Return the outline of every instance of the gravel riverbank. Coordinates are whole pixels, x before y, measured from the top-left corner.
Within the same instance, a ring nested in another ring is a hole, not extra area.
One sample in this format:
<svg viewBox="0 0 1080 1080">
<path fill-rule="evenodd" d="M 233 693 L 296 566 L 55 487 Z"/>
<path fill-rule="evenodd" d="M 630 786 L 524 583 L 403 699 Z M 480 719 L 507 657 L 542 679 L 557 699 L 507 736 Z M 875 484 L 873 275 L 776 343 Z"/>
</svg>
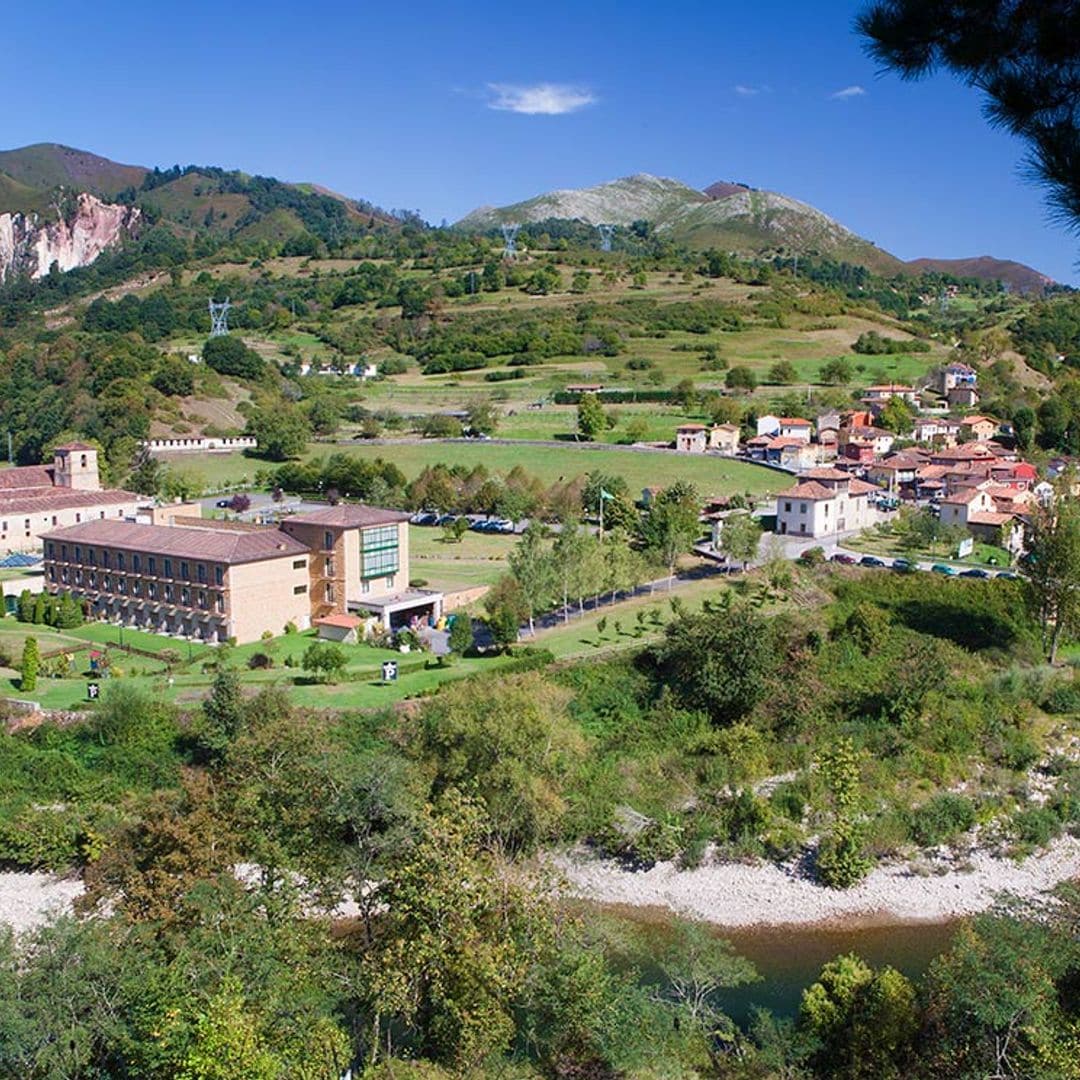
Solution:
<svg viewBox="0 0 1080 1080">
<path fill-rule="evenodd" d="M 45 873 L 11 873 L 0 873 L 0 926 L 9 925 L 18 933 L 30 930 L 43 923 L 54 913 L 69 912 L 73 901 L 84 892 L 83 882 L 77 878 L 64 878 Z"/>
<path fill-rule="evenodd" d="M 877 868 L 855 888 L 841 892 L 820 886 L 808 878 L 799 865 L 717 863 L 682 871 L 671 862 L 661 862 L 645 870 L 624 869 L 618 862 L 598 859 L 582 852 L 550 857 L 550 865 L 564 876 L 569 894 L 598 902 L 643 907 L 665 907 L 677 913 L 731 928 L 823 924 L 852 920 L 913 921 L 942 921 L 987 911 L 1003 893 L 1033 899 L 1062 882 L 1080 878 L 1080 838 L 1062 836 L 1046 849 L 1019 862 L 983 851 L 973 852 L 962 869 L 945 860 L 923 862 L 918 873 L 909 863 Z"/>
</svg>

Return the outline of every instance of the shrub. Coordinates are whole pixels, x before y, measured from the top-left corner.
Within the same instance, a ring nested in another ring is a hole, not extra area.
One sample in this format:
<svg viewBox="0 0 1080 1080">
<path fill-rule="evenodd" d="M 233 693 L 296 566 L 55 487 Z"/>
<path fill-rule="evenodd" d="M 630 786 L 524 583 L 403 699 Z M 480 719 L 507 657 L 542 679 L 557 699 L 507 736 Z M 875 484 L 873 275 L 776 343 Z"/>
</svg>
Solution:
<svg viewBox="0 0 1080 1080">
<path fill-rule="evenodd" d="M 1012 820 L 1013 833 L 1019 842 L 1036 846 L 1045 846 L 1061 832 L 1061 821 L 1050 807 L 1031 807 L 1017 813 Z"/>
<path fill-rule="evenodd" d="M 1061 684 L 1054 688 L 1044 701 L 1042 706 L 1045 711 L 1052 714 L 1073 714 L 1080 713 L 1080 689 L 1075 682 Z"/>
<path fill-rule="evenodd" d="M 926 803 L 908 812 L 906 825 L 912 841 L 924 846 L 933 846 L 946 842 L 974 825 L 976 816 L 974 805 L 970 799 L 955 793 L 940 793 Z"/>
</svg>

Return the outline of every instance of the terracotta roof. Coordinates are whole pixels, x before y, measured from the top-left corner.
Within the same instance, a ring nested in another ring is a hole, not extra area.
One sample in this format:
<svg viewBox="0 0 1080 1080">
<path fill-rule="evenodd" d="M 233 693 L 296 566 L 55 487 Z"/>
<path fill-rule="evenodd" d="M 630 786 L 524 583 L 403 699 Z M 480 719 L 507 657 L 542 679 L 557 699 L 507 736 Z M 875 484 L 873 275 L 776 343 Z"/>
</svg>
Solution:
<svg viewBox="0 0 1080 1080">
<path fill-rule="evenodd" d="M 677 431 L 701 431 L 705 430 L 705 425 L 700 423 L 686 423 L 678 426 Z"/>
<path fill-rule="evenodd" d="M 363 621 L 357 616 L 346 614 L 332 614 L 327 616 L 322 617 L 312 620 L 315 626 L 328 626 L 351 630 L 359 628 Z"/>
<path fill-rule="evenodd" d="M 714 425 L 714 430 L 719 430 L 739 432 L 741 430 L 739 425 L 728 423 Z"/>
<path fill-rule="evenodd" d="M 768 444 L 768 449 L 781 449 L 785 447 L 804 447 L 808 445 L 803 439 L 791 436 L 778 436 L 771 439 Z"/>
<path fill-rule="evenodd" d="M 978 416 L 963 417 L 959 422 L 962 425 L 971 426 L 983 423 L 995 424 L 995 421 L 985 416 L 978 415 Z"/>
<path fill-rule="evenodd" d="M 812 422 L 801 418 L 782 417 L 778 419 L 782 426 L 803 426 L 810 427 Z"/>
<path fill-rule="evenodd" d="M 879 384 L 866 387 L 868 392 L 880 391 L 901 392 L 914 392 L 914 387 L 909 385 L 899 384 Z"/>
<path fill-rule="evenodd" d="M 971 443 L 952 448 L 934 452 L 932 456 L 936 461 L 954 462 L 969 461 L 994 457 L 993 451 L 985 445 L 977 443 Z"/>
<path fill-rule="evenodd" d="M 800 480 L 851 480 L 851 473 L 829 466 L 825 466 L 812 469 L 800 474 Z"/>
<path fill-rule="evenodd" d="M 747 445 L 753 445 L 764 446 L 772 442 L 772 437 L 764 434 L 762 435 L 755 436 L 747 440 Z"/>
<path fill-rule="evenodd" d="M 50 466 L 34 465 L 0 469 L 0 490 L 18 490 L 39 488 L 52 489 L 54 482 L 54 469 Z"/>
<path fill-rule="evenodd" d="M 308 554 L 308 547 L 278 528 L 266 528 L 256 532 L 233 532 L 195 527 L 140 524 L 113 520 L 97 520 L 47 532 L 42 537 L 46 541 L 78 542 L 158 555 L 184 557 L 231 564 L 240 564 Z"/>
<path fill-rule="evenodd" d="M 0 491 L 0 514 L 20 514 L 47 513 L 58 510 L 86 507 L 91 508 L 105 505 L 132 504 L 147 500 L 146 496 L 122 490 L 81 491 L 64 488 L 49 488 L 10 493 Z"/>
<path fill-rule="evenodd" d="M 854 495 L 866 494 L 874 492 L 882 491 L 878 486 L 858 479 L 853 479 L 849 486 L 849 494 Z"/>
<path fill-rule="evenodd" d="M 968 515 L 968 524 L 978 524 L 985 525 L 1000 526 L 1014 519 L 1016 515 L 1011 513 L 993 512 L 985 512 Z"/>
<path fill-rule="evenodd" d="M 941 502 L 954 505 L 968 505 L 975 500 L 976 497 L 983 493 L 982 489 L 975 487 L 956 492 L 946 497 Z"/>
<path fill-rule="evenodd" d="M 342 504 L 314 511 L 293 515 L 285 519 L 284 524 L 294 523 L 346 528 L 355 528 L 397 523 L 408 520 L 409 515 L 404 512 L 356 504 Z"/>
<path fill-rule="evenodd" d="M 778 494 L 777 498 L 791 498 L 815 500 L 823 500 L 836 498 L 838 493 L 834 490 L 826 487 L 815 481 L 808 481 L 797 485 Z"/>
</svg>

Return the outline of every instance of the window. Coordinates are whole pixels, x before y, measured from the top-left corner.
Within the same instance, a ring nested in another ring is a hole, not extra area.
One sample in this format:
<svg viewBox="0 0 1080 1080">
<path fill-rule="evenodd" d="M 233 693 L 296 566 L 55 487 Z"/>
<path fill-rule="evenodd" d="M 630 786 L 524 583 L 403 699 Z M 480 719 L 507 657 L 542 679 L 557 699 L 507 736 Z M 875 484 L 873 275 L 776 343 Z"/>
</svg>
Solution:
<svg viewBox="0 0 1080 1080">
<path fill-rule="evenodd" d="M 61 575 L 61 579 L 64 584 L 67 584 L 69 581 L 69 572 L 66 567 L 62 568 Z M 52 578 L 55 580 L 55 577 Z"/>
<path fill-rule="evenodd" d="M 324 561 L 324 573 L 328 576 L 333 576 L 334 572 L 334 559 L 328 556 Z"/>
<path fill-rule="evenodd" d="M 136 596 L 140 596 L 142 591 L 141 582 L 137 579 L 132 581 L 131 590 L 132 595 Z"/>
<path fill-rule="evenodd" d="M 221 593 L 215 595 L 215 607 L 217 612 L 222 613 L 224 612 L 224 597 Z"/>
<path fill-rule="evenodd" d="M 185 580 L 190 580 L 190 569 L 189 564 L 185 561 L 181 561 L 180 566 L 180 576 Z"/>
<path fill-rule="evenodd" d="M 82 570 L 77 568 L 75 571 L 75 583 L 81 586 L 83 583 L 83 574 Z"/>
<path fill-rule="evenodd" d="M 215 584 L 219 586 L 222 586 L 224 582 L 224 572 L 222 566 L 215 566 L 214 570 Z"/>
<path fill-rule="evenodd" d="M 55 583 L 56 581 L 56 574 L 54 568 L 50 567 L 49 570 L 49 580 Z"/>
<path fill-rule="evenodd" d="M 104 567 L 110 567 L 110 555 L 107 550 L 103 550 L 101 557 L 101 565 Z"/>
<path fill-rule="evenodd" d="M 124 578 L 117 576 L 116 581 L 116 591 L 122 594 L 126 592 L 126 583 Z"/>
<path fill-rule="evenodd" d="M 790 512 L 792 508 L 792 505 L 790 501 L 785 501 L 784 508 L 785 512 Z"/>
<path fill-rule="evenodd" d="M 191 598 L 190 590 L 186 586 L 181 588 L 180 599 L 181 604 L 188 606 L 190 606 Z"/>
<path fill-rule="evenodd" d="M 385 587 L 388 589 L 392 589 L 394 585 L 394 576 L 388 576 L 385 580 Z"/>
<path fill-rule="evenodd" d="M 83 469 L 87 468 L 87 455 L 84 453 L 80 455 L 80 465 Z"/>
<path fill-rule="evenodd" d="M 110 575 L 104 574 L 102 577 L 102 588 L 107 591 L 111 589 L 111 582 Z"/>
<path fill-rule="evenodd" d="M 307 585 L 298 585 L 293 587 L 293 595 L 301 595 L 306 594 L 307 590 Z"/>
<path fill-rule="evenodd" d="M 75 514 L 75 519 L 76 523 L 80 523 L 81 521 L 81 513 L 76 512 L 78 513 Z"/>
<path fill-rule="evenodd" d="M 327 550 L 332 550 L 334 545 L 333 540 L 333 533 L 329 531 L 324 531 L 324 548 Z"/>
<path fill-rule="evenodd" d="M 174 602 L 174 590 L 172 584 L 166 584 L 164 588 L 164 596 L 166 601 L 170 603 Z"/>
<path fill-rule="evenodd" d="M 362 561 L 361 572 L 361 579 L 387 576 L 395 574 L 399 568 L 398 526 L 393 525 L 364 529 L 361 534 L 361 557 Z"/>
<path fill-rule="evenodd" d="M 292 567 L 295 570 L 300 570 L 305 568 L 306 564 L 306 560 L 304 559 L 293 560 Z"/>
<path fill-rule="evenodd" d="M 197 564 L 196 571 L 197 571 L 196 575 L 199 583 L 207 583 L 207 576 L 205 564 Z"/>
<path fill-rule="evenodd" d="M 371 591 L 371 581 L 365 578 L 362 582 L 362 591 L 365 595 Z"/>
<path fill-rule="evenodd" d="M 58 519 L 56 515 L 51 516 L 51 524 L 54 528 L 58 523 Z"/>
<path fill-rule="evenodd" d="M 205 609 L 208 607 L 206 591 L 199 590 L 198 595 L 198 605 L 201 609 Z"/>
<path fill-rule="evenodd" d="M 800 503 L 800 513 L 804 515 L 807 513 L 807 503 Z"/>
<path fill-rule="evenodd" d="M 147 594 L 150 599 L 154 601 L 157 597 L 157 587 L 156 583 L 151 582 L 147 584 Z"/>
<path fill-rule="evenodd" d="M 147 569 L 150 574 L 156 574 L 156 558 L 153 556 L 148 556 L 147 563 Z"/>
<path fill-rule="evenodd" d="M 335 598 L 334 587 L 333 582 L 327 582 L 325 588 L 325 596 L 326 602 L 333 603 Z"/>
<path fill-rule="evenodd" d="M 48 542 L 46 546 L 47 548 L 47 553 L 50 558 L 54 557 L 54 546 L 52 542 Z"/>
<path fill-rule="evenodd" d="M 172 577 L 172 563 L 171 559 L 166 558 L 164 561 L 164 575 L 167 577 Z"/>
<path fill-rule="evenodd" d="M 97 579 L 95 571 L 90 571 L 88 575 L 88 582 L 90 588 L 97 588 Z"/>
<path fill-rule="evenodd" d="M 117 552 L 116 557 L 116 566 L 118 570 L 125 570 L 125 555 L 121 552 Z"/>
</svg>

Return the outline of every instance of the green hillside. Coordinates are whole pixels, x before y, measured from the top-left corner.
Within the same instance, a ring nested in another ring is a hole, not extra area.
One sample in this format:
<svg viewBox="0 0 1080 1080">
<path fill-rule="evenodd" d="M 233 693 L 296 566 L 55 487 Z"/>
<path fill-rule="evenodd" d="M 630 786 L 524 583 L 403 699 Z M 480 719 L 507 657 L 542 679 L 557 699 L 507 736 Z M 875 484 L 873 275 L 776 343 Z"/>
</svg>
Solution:
<svg viewBox="0 0 1080 1080">
<path fill-rule="evenodd" d="M 48 191 L 60 186 L 93 193 L 103 197 L 112 197 L 126 188 L 140 185 L 148 171 L 145 167 L 121 164 L 89 152 L 51 143 L 40 143 L 21 148 L 0 152 L 0 170 L 19 183 L 37 191 Z M 0 204 L 0 209 L 9 209 L 5 202 Z M 5 196 L 0 190 L 0 199 Z"/>
</svg>

